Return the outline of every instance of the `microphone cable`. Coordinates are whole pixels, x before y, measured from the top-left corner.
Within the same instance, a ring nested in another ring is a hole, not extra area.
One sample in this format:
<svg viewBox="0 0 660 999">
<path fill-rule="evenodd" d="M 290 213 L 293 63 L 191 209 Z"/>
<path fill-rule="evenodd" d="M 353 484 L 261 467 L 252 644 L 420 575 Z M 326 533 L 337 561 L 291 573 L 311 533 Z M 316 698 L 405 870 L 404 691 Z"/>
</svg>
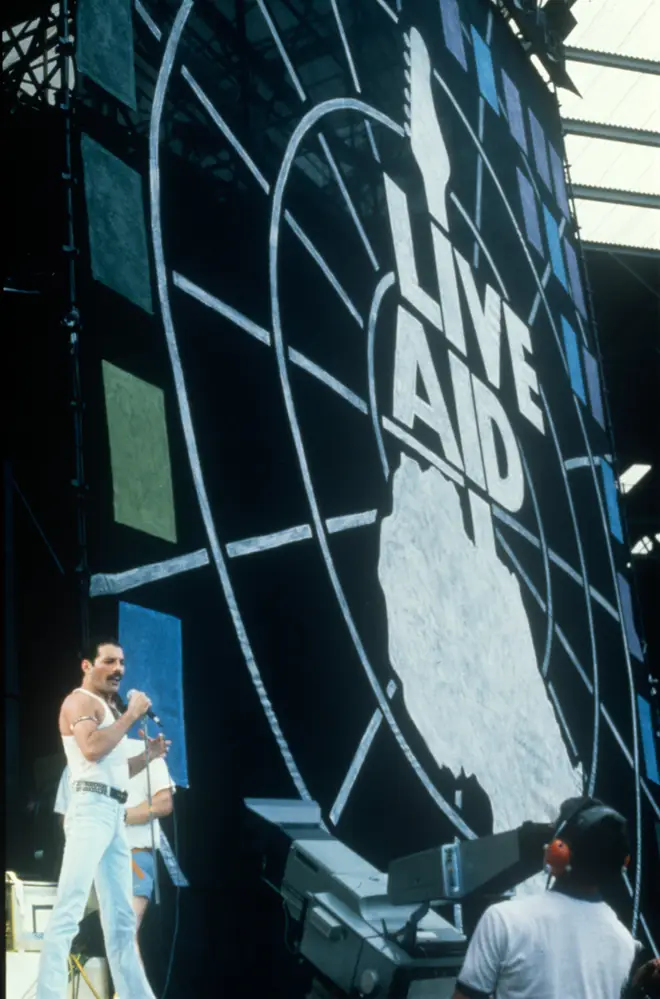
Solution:
<svg viewBox="0 0 660 999">
<path fill-rule="evenodd" d="M 180 899 L 181 885 L 176 886 L 174 925 L 167 972 L 163 989 L 161 999 L 166 999 L 172 973 L 175 950 L 179 927 Z M 173 805 L 172 812 L 174 835 L 174 853 L 178 861 L 179 846 L 178 837 L 178 829 L 176 813 L 175 794 L 172 798 Z"/>
</svg>

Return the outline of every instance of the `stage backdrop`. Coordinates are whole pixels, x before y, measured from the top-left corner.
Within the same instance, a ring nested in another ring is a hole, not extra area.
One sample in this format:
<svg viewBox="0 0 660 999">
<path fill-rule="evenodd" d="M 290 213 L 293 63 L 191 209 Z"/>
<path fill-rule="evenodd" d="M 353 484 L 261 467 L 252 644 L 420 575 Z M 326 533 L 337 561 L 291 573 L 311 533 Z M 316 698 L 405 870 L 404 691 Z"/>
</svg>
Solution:
<svg viewBox="0 0 660 999">
<path fill-rule="evenodd" d="M 213 73 L 198 41 L 205 31 L 231 47 L 233 26 L 186 1 L 158 21 L 158 7 L 136 7 L 136 46 L 154 71 L 147 144 L 124 148 L 113 131 L 91 136 L 101 147 L 106 195 L 131 169 L 142 175 L 146 223 L 134 211 L 119 231 L 135 230 L 130 253 L 111 252 L 104 216 L 89 203 L 90 245 L 103 226 L 105 270 L 89 293 L 87 350 L 95 516 L 93 593 L 98 619 L 110 620 L 120 598 L 181 619 L 191 829 L 211 843 L 236 837 L 243 795 L 316 799 L 330 830 L 379 866 L 406 851 L 554 817 L 562 799 L 588 791 L 623 811 L 630 819 L 634 860 L 618 901 L 623 916 L 644 938 L 657 851 L 653 836 L 655 760 L 643 762 L 636 685 L 644 665 L 633 613 L 594 336 L 565 178 L 563 141 L 556 102 L 494 6 L 484 0 L 389 3 L 324 3 L 316 53 L 339 70 L 325 74 L 286 49 L 292 15 L 281 4 L 252 4 L 246 24 L 245 74 Z M 145 224 L 153 294 L 128 294 Z M 187 874 L 207 884 L 215 875 L 190 834 Z M 185 156 L 187 135 L 209 156 Z M 194 131 L 181 125 L 194 108 Z"/>
</svg>

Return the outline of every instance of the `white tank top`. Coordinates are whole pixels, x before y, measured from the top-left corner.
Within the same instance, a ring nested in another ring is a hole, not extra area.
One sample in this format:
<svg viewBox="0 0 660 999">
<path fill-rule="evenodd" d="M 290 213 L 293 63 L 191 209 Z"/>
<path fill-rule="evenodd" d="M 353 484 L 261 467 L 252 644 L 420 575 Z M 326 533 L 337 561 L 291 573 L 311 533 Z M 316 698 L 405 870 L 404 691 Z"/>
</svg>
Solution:
<svg viewBox="0 0 660 999">
<path fill-rule="evenodd" d="M 99 783 L 122 790 L 127 790 L 129 781 L 127 736 L 123 737 L 114 749 L 109 752 L 105 757 L 93 762 L 85 758 L 73 735 L 61 736 L 68 764 L 71 781 L 86 780 Z M 109 726 L 116 720 L 106 701 L 87 690 L 79 687 L 77 690 L 97 699 L 104 707 L 104 718 L 98 727 L 101 729 Z"/>
</svg>

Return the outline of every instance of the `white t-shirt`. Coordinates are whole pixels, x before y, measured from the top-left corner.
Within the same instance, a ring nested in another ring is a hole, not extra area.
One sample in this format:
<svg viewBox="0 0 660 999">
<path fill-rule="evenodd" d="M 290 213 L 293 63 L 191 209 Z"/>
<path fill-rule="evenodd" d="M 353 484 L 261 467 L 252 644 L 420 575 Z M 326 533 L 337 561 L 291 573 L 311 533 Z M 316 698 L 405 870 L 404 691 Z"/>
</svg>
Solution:
<svg viewBox="0 0 660 999">
<path fill-rule="evenodd" d="M 606 902 L 581 901 L 558 892 L 548 891 L 541 894 L 495 904 L 485 912 L 472 937 L 458 982 L 485 995 L 503 999 L 620 999 L 630 974 L 638 945 Z"/>
<path fill-rule="evenodd" d="M 175 792 L 175 786 L 171 779 L 166 763 L 163 759 L 156 759 L 149 764 L 149 771 L 152 798 L 159 792 L 168 788 Z M 146 768 L 129 780 L 126 807 L 134 807 L 147 800 L 148 794 Z M 151 833 L 149 823 L 139 825 L 126 825 L 127 838 L 131 849 L 151 847 Z M 54 805 L 54 812 L 65 815 L 70 799 L 70 772 L 67 766 L 61 777 Z M 142 740 L 126 739 L 127 757 L 129 759 L 140 754 L 144 748 Z M 154 832 L 156 847 L 159 848 L 160 830 L 159 822 L 154 820 Z"/>
</svg>

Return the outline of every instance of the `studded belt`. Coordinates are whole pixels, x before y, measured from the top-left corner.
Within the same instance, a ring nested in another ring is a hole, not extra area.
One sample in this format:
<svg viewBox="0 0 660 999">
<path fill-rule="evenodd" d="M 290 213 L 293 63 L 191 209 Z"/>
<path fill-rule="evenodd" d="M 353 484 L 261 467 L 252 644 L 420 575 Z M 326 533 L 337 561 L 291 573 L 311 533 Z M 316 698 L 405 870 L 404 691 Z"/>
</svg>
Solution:
<svg viewBox="0 0 660 999">
<path fill-rule="evenodd" d="M 122 805 L 126 803 L 128 797 L 128 793 L 101 783 L 84 780 L 78 780 L 71 783 L 74 791 L 90 792 L 100 794 L 109 797 Z"/>
</svg>

